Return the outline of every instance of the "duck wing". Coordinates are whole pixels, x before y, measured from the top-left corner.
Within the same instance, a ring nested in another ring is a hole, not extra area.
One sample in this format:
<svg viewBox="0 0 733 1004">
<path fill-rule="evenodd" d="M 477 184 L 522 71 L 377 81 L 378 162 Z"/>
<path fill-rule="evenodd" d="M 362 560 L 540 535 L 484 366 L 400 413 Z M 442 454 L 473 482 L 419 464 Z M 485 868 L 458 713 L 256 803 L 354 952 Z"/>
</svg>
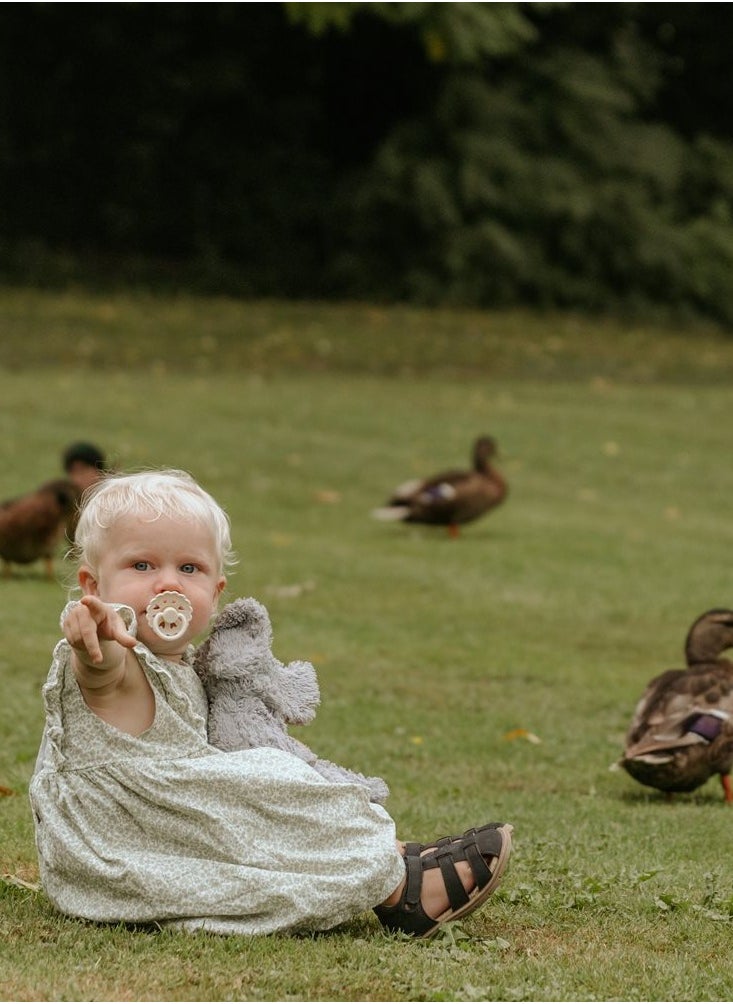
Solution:
<svg viewBox="0 0 733 1004">
<path fill-rule="evenodd" d="M 708 745 L 717 737 L 724 722 L 733 717 L 733 664 L 726 660 L 719 660 L 714 663 L 696 666 L 687 670 L 669 670 L 652 680 L 638 704 L 626 738 L 625 760 L 697 745 Z"/>
<path fill-rule="evenodd" d="M 427 479 L 412 479 L 403 483 L 395 488 L 385 505 L 372 511 L 372 517 L 383 520 L 397 520 L 421 522 L 448 523 L 452 521 L 458 492 L 458 485 L 470 476 L 470 472 L 449 471 Z"/>
<path fill-rule="evenodd" d="M 457 471 L 446 471 L 423 481 L 412 494 L 409 501 L 401 503 L 409 507 L 411 519 L 418 521 L 441 523 L 461 522 L 485 510 L 485 505 L 477 487 L 478 478 L 473 472 Z"/>
<path fill-rule="evenodd" d="M 448 470 L 427 478 L 413 479 L 406 481 L 393 490 L 387 504 L 399 505 L 410 504 L 428 504 L 433 500 L 439 500 L 444 497 L 451 497 L 458 485 L 470 479 L 472 472 L 457 470 Z"/>
<path fill-rule="evenodd" d="M 411 479 L 404 482 L 395 488 L 387 502 L 387 505 L 400 505 L 409 504 L 420 492 L 426 483 L 426 479 Z"/>
</svg>

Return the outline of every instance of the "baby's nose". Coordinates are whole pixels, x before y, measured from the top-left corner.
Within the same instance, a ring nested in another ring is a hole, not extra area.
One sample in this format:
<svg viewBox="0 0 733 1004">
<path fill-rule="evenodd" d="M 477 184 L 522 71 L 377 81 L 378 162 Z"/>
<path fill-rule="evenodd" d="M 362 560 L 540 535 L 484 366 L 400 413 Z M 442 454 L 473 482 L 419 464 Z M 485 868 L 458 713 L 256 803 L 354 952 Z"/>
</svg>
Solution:
<svg viewBox="0 0 733 1004">
<path fill-rule="evenodd" d="M 180 584 L 181 578 L 176 568 L 170 567 L 161 567 L 155 579 L 155 586 L 156 592 L 162 592 L 170 590 L 180 590 Z"/>
</svg>

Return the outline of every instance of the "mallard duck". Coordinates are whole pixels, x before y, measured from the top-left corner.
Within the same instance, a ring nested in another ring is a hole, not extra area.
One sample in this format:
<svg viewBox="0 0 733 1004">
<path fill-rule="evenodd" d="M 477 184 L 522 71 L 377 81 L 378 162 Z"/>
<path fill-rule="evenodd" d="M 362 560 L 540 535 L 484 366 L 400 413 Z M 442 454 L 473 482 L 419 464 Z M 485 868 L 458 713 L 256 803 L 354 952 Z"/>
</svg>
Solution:
<svg viewBox="0 0 733 1004">
<path fill-rule="evenodd" d="M 372 515 L 378 519 L 447 526 L 451 536 L 457 536 L 459 525 L 475 520 L 497 506 L 505 499 L 508 489 L 506 481 L 491 462 L 497 452 L 496 440 L 488 436 L 480 436 L 475 442 L 473 449 L 473 468 L 469 470 L 448 470 L 428 478 L 408 481 L 396 488 L 386 505 L 373 511 Z"/>
<path fill-rule="evenodd" d="M 65 479 L 56 479 L 42 485 L 34 491 L 0 503 L 0 554 L 5 575 L 10 575 L 12 564 L 29 564 L 40 559 L 44 560 L 47 577 L 54 578 L 53 556 L 75 511 L 79 494 L 73 483 Z"/>
<path fill-rule="evenodd" d="M 733 802 L 733 792 L 729 776 L 733 762 L 733 662 L 721 657 L 721 653 L 733 646 L 733 610 L 713 609 L 701 615 L 691 626 L 685 644 L 687 669 L 671 669 L 652 679 L 637 706 L 626 740 L 626 748 L 619 764 L 638 782 L 668 793 L 693 791 L 715 774 L 720 775 L 726 801 Z"/>
</svg>

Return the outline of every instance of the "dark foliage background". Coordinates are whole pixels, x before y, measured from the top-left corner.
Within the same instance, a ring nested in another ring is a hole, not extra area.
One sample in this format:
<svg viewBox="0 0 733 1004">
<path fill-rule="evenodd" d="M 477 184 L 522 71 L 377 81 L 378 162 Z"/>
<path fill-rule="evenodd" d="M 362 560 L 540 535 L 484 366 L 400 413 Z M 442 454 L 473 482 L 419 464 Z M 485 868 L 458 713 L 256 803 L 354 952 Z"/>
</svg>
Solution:
<svg viewBox="0 0 733 1004">
<path fill-rule="evenodd" d="M 733 323 L 733 141 L 733 90 L 728 55 L 733 4 L 650 3 L 20 4 L 0 5 L 0 269 L 7 282 L 139 282 L 259 296 L 374 299 L 485 306 L 526 305 L 673 311 Z"/>
</svg>

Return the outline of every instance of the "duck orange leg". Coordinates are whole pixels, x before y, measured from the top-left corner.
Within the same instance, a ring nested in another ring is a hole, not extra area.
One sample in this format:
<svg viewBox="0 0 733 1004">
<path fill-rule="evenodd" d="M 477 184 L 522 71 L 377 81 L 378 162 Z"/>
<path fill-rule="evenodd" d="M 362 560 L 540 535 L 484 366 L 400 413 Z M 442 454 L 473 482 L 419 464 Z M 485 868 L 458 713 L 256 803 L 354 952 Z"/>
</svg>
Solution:
<svg viewBox="0 0 733 1004">
<path fill-rule="evenodd" d="M 459 537 L 459 528 L 457 524 L 449 524 L 447 528 L 449 536 L 454 539 Z"/>
<path fill-rule="evenodd" d="M 730 775 L 726 774 L 721 774 L 721 781 L 724 792 L 725 802 L 733 802 L 733 790 L 731 783 Z"/>
</svg>

